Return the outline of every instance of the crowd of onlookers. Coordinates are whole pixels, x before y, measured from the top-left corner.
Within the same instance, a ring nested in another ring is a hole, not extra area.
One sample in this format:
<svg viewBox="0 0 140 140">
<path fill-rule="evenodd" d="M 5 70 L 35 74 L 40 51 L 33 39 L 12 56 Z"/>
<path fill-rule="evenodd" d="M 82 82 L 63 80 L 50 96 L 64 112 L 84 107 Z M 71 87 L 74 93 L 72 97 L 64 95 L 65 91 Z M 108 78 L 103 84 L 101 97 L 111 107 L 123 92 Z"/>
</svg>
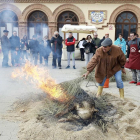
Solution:
<svg viewBox="0 0 140 140">
<path fill-rule="evenodd" d="M 54 69 L 58 66 L 59 69 L 61 69 L 61 62 L 63 43 L 62 45 L 63 40 L 62 38 L 57 31 L 54 32 L 54 36 L 49 40 L 48 35 L 43 38 L 42 37 L 37 35 L 33 35 L 32 40 L 28 41 L 28 39 L 26 35 L 21 39 L 17 36 L 17 32 L 15 31 L 14 30 L 12 35 L 9 39 L 8 36 L 9 31 L 5 30 L 3 31 L 4 35 L 1 38 L 1 47 L 2 45 L 3 58 L 2 67 L 9 67 L 8 62 L 9 57 L 9 53 L 11 53 L 11 62 L 12 66 L 19 66 L 23 63 L 25 63 L 27 59 L 36 65 L 38 64 L 38 56 L 41 65 L 45 60 L 45 65 L 48 66 L 48 59 L 51 52 L 53 57 L 52 62 L 52 66 Z M 81 57 L 81 61 L 85 61 L 86 66 L 95 53 L 97 48 L 101 47 L 101 43 L 107 38 L 109 38 L 109 33 L 106 33 L 104 37 L 101 39 L 98 38 L 98 34 L 94 32 L 93 37 L 89 35 L 88 34 L 86 38 L 83 38 L 77 43 L 76 48 L 79 48 L 80 50 Z M 72 58 L 73 65 L 73 69 L 76 69 L 75 64 L 75 44 L 76 40 L 73 36 L 72 32 L 70 32 L 68 37 L 65 41 L 65 45 L 67 46 L 67 64 L 68 62 L 66 69 L 70 68 L 70 59 Z M 126 53 L 126 49 L 130 38 L 129 36 L 127 41 L 126 42 L 121 33 L 119 36 L 115 42 L 114 41 L 114 45 L 120 46 L 125 55 Z M 138 37 L 137 33 L 136 36 Z"/>
</svg>

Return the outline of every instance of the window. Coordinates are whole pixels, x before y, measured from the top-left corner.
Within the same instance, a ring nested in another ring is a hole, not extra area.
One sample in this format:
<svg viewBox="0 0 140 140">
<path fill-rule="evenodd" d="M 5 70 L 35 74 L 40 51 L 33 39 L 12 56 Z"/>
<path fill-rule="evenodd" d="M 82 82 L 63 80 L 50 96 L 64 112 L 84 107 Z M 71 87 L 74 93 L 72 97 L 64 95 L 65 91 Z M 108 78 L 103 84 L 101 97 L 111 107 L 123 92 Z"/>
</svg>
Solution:
<svg viewBox="0 0 140 140">
<path fill-rule="evenodd" d="M 79 24 L 79 20 L 77 16 L 74 12 L 68 11 L 64 11 L 66 12 L 61 13 L 58 18 L 57 22 L 58 22 L 57 26 L 59 33 L 62 37 L 64 39 L 66 39 L 68 37 L 68 33 L 67 32 L 64 36 L 64 33 L 61 31 L 62 27 L 66 24 L 74 25 L 78 25 Z M 78 39 L 78 34 L 77 33 L 73 33 L 73 37 L 74 36 L 77 41 Z"/>
<path fill-rule="evenodd" d="M 129 36 L 130 32 L 137 32 L 137 27 L 138 21 L 136 16 L 131 12 L 124 12 L 122 13 L 117 17 L 116 22 L 116 33 L 115 38 L 118 38 L 118 36 L 121 32 L 122 33 L 125 40 L 127 40 L 128 36 Z"/>
<path fill-rule="evenodd" d="M 41 36 L 42 38 L 47 35 L 48 35 L 48 28 L 47 23 L 48 25 L 48 19 L 46 15 L 44 15 L 46 14 L 40 11 L 36 11 L 32 13 L 31 13 L 28 19 L 28 33 L 29 33 L 28 35 L 29 39 L 32 39 L 32 36 L 35 35 Z"/>
<path fill-rule="evenodd" d="M 17 35 L 18 33 L 18 18 L 16 14 L 12 11 L 6 10 L 5 10 L 1 12 L 0 15 L 0 36 L 3 36 L 3 30 L 5 30 L 5 29 L 9 31 L 8 37 L 12 36 L 13 29 L 14 30 L 16 30 L 17 31 Z"/>
</svg>

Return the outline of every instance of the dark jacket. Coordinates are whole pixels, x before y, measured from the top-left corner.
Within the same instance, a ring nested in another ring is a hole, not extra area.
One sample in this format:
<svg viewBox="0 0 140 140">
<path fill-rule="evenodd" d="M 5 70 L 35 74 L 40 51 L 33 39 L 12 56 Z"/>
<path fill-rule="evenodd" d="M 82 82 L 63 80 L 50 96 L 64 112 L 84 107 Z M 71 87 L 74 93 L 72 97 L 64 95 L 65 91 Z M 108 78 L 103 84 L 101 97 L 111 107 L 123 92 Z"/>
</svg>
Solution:
<svg viewBox="0 0 140 140">
<path fill-rule="evenodd" d="M 31 53 L 39 53 L 39 42 L 37 40 L 33 40 L 33 39 L 29 42 L 29 46 Z"/>
<path fill-rule="evenodd" d="M 104 52 L 103 51 L 103 47 L 98 48 L 95 54 L 92 58 L 90 62 L 88 63 L 87 67 L 87 71 L 92 72 L 95 67 L 96 67 L 95 72 L 95 76 L 96 80 L 98 83 L 102 83 L 104 78 L 106 77 L 108 78 L 112 77 L 115 73 L 122 69 L 121 66 L 122 68 L 125 64 L 126 60 L 126 58 L 120 47 L 113 45 L 111 46 L 111 50 L 109 54 Z"/>
<path fill-rule="evenodd" d="M 70 52 L 76 51 L 75 50 L 75 38 L 72 36 L 71 38 L 67 38 L 65 41 L 66 47 L 67 45 L 67 51 Z"/>
<path fill-rule="evenodd" d="M 99 46 L 97 47 L 101 47 L 101 43 L 105 40 L 105 35 L 100 41 Z"/>
<path fill-rule="evenodd" d="M 50 41 L 51 44 L 52 42 L 52 52 L 55 53 L 62 53 L 62 37 L 59 35 L 57 38 L 53 37 L 52 38 Z"/>
<path fill-rule="evenodd" d="M 86 39 L 83 43 L 83 45 L 85 48 L 89 48 L 90 49 L 90 53 L 91 53 L 95 54 L 96 50 L 94 41 L 92 39 L 91 43 L 86 41 Z"/>
<path fill-rule="evenodd" d="M 1 38 L 1 41 L 2 51 L 5 51 L 10 49 L 10 42 L 7 36 L 3 35 Z"/>
<path fill-rule="evenodd" d="M 28 41 L 29 40 L 21 39 L 21 50 L 25 49 L 24 48 L 24 46 L 26 46 L 26 50 L 29 50 L 29 46 Z"/>
<path fill-rule="evenodd" d="M 98 38 L 93 38 L 94 43 L 95 41 L 95 46 L 98 46 L 99 48 L 100 43 L 100 39 Z"/>
<path fill-rule="evenodd" d="M 16 50 L 16 48 L 20 49 L 20 38 L 17 36 L 12 36 L 8 39 L 10 40 L 11 50 Z"/>
<path fill-rule="evenodd" d="M 51 45 L 50 40 L 46 40 L 47 44 L 47 46 L 44 46 L 44 56 L 49 56 L 51 52 Z"/>
</svg>

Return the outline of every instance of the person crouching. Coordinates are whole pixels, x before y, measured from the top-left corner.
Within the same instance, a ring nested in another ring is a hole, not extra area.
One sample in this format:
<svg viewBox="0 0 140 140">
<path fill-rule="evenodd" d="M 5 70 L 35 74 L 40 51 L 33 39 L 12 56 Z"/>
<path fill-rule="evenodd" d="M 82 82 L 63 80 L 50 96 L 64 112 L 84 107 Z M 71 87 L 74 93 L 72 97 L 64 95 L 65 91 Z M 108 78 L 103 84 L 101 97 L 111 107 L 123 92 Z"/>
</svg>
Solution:
<svg viewBox="0 0 140 140">
<path fill-rule="evenodd" d="M 93 70 L 96 66 L 95 74 L 95 78 L 96 80 L 99 84 L 97 93 L 97 97 L 101 96 L 103 89 L 104 84 L 107 78 L 109 78 L 113 76 L 114 74 L 116 81 L 118 89 L 119 87 L 120 97 L 122 99 L 124 99 L 124 87 L 122 79 L 122 72 L 125 73 L 124 64 L 125 66 L 126 58 L 123 52 L 120 47 L 113 45 L 112 44 L 112 40 L 109 38 L 108 38 L 104 40 L 101 45 L 103 46 L 98 49 L 97 49 L 95 54 L 92 58 L 90 62 L 88 63 L 87 68 L 87 73 L 84 74 L 83 77 L 87 78 L 87 77 Z"/>
</svg>

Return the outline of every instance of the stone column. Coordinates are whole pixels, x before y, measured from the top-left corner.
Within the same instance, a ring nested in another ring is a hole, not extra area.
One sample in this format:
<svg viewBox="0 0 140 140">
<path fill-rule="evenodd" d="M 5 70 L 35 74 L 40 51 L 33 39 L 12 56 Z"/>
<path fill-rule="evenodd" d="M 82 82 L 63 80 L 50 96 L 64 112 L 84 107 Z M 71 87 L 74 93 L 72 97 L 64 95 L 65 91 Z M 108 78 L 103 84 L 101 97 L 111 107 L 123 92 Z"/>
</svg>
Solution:
<svg viewBox="0 0 140 140">
<path fill-rule="evenodd" d="M 27 23 L 25 22 L 19 22 L 19 37 L 22 38 L 23 38 L 24 35 L 28 35 L 27 32 Z"/>
<path fill-rule="evenodd" d="M 55 31 L 57 31 L 57 27 L 55 22 L 50 22 L 48 23 L 49 31 L 49 39 L 51 39 L 54 34 Z"/>
<path fill-rule="evenodd" d="M 140 36 L 140 23 L 138 23 L 138 27 L 137 32 Z"/>
</svg>

